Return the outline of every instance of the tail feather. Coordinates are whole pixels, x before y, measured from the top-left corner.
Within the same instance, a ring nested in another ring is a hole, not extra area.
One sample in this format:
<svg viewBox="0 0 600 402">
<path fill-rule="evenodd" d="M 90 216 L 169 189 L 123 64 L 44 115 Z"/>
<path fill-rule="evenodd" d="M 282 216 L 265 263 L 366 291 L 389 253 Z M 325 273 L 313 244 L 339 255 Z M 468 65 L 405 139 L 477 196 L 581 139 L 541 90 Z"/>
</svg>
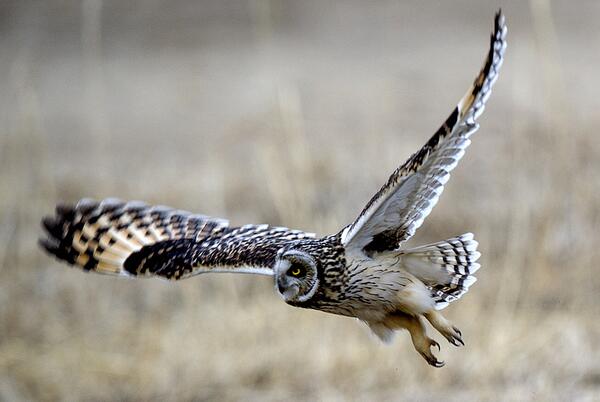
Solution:
<svg viewBox="0 0 600 402">
<path fill-rule="evenodd" d="M 449 303 L 458 299 L 467 292 L 469 288 L 477 280 L 473 274 L 481 267 L 476 261 L 482 256 L 477 250 L 478 242 L 474 240 L 472 233 L 467 233 L 460 236 L 443 241 L 406 250 L 401 251 L 401 262 L 404 268 L 421 280 L 430 288 L 432 297 L 435 301 L 437 311 L 445 308 Z"/>
</svg>

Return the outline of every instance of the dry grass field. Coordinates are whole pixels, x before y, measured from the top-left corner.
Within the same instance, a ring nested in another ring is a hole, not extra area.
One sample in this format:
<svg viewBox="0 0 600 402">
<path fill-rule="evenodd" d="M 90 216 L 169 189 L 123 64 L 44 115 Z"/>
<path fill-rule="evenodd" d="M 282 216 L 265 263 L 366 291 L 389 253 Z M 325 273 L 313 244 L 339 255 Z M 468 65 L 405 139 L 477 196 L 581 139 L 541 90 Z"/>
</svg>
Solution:
<svg viewBox="0 0 600 402">
<path fill-rule="evenodd" d="M 4 1 L 0 6 L 0 401 L 39 400 L 197 400 L 401 400 L 440 401 L 600 400 L 600 143 L 598 106 L 600 51 L 600 1 L 339 1 L 140 1 L 94 0 Z M 473 230 L 483 252 L 478 282 L 462 300 L 448 308 L 448 315 L 463 331 L 467 347 L 455 348 L 440 339 L 444 369 L 430 368 L 413 349 L 408 334 L 399 334 L 391 346 L 383 345 L 355 320 L 288 307 L 274 292 L 269 277 L 208 275 L 177 283 L 87 275 L 51 259 L 38 249 L 39 221 L 59 201 L 75 201 L 81 197 L 138 199 L 231 219 L 232 224 L 269 223 L 328 234 L 351 222 L 389 174 L 433 133 L 474 78 L 486 52 L 494 12 L 502 5 L 510 31 L 505 65 L 473 143 L 451 179 L 441 200 L 411 244 L 438 240 Z"/>
</svg>

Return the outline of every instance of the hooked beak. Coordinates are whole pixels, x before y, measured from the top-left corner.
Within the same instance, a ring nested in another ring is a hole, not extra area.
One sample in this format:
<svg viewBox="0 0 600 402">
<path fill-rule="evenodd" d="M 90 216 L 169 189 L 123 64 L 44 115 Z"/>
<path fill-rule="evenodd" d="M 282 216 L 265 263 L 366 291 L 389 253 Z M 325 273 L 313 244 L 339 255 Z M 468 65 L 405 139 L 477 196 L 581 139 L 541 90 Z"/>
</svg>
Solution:
<svg viewBox="0 0 600 402">
<path fill-rule="evenodd" d="M 297 284 L 289 285 L 287 280 L 284 277 L 283 280 L 277 280 L 277 286 L 279 293 L 283 296 L 285 300 L 288 300 L 292 298 L 297 295 L 299 291 L 299 287 Z"/>
<path fill-rule="evenodd" d="M 293 286 L 289 287 L 283 292 L 282 293 L 285 299 L 287 300 L 291 299 L 297 295 L 299 291 L 299 286 L 297 285 L 291 285 Z"/>
</svg>

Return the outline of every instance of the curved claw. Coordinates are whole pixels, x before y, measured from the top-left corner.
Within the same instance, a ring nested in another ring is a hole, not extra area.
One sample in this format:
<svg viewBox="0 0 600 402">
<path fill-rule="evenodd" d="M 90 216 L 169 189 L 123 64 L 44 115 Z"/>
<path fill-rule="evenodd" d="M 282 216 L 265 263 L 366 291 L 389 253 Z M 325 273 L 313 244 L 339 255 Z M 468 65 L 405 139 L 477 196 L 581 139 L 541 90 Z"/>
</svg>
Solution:
<svg viewBox="0 0 600 402">
<path fill-rule="evenodd" d="M 453 326 L 454 331 L 462 338 L 462 332 L 455 326 Z"/>
<path fill-rule="evenodd" d="M 464 346 L 465 344 L 463 340 L 462 339 L 462 334 L 460 330 L 456 327 L 452 326 L 453 333 L 449 333 L 446 337 L 450 343 L 451 343 L 455 346 Z"/>
<path fill-rule="evenodd" d="M 432 355 L 428 356 L 423 355 L 428 364 L 434 367 L 439 368 L 443 367 L 445 364 L 445 362 L 443 361 L 437 360 L 437 358 L 436 357 Z"/>
<path fill-rule="evenodd" d="M 445 362 L 443 361 L 436 361 L 436 362 L 432 364 L 433 363 L 429 363 L 433 366 L 437 368 L 440 368 L 444 366 L 445 364 Z"/>
<path fill-rule="evenodd" d="M 464 346 L 464 342 L 462 339 L 462 333 L 457 327 L 453 325 L 447 320 L 437 311 L 430 311 L 424 314 L 424 315 L 430 322 L 448 341 L 450 343 L 455 346 Z"/>
<path fill-rule="evenodd" d="M 438 360 L 436 356 L 431 352 L 431 347 L 435 346 L 439 349 L 437 350 L 441 352 L 441 348 L 438 342 L 432 339 L 427 338 L 425 348 L 419 350 L 419 352 L 427 362 L 430 365 L 437 368 L 443 367 L 446 362 Z"/>
<path fill-rule="evenodd" d="M 445 338 L 446 338 L 448 342 L 457 347 L 464 346 L 465 344 L 462 338 L 462 333 L 457 327 L 453 326 L 448 328 L 448 329 L 444 331 L 440 331 Z"/>
</svg>

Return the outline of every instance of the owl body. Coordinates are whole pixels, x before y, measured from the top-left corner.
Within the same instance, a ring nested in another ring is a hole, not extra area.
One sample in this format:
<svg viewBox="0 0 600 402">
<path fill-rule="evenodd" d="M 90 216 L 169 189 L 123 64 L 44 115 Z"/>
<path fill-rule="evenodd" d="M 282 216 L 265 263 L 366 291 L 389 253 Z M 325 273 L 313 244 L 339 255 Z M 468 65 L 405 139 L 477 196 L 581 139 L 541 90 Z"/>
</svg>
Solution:
<svg viewBox="0 0 600 402">
<path fill-rule="evenodd" d="M 375 254 L 370 256 L 359 253 L 348 253 L 341 241 L 341 234 L 320 239 L 315 239 L 295 241 L 279 251 L 278 260 L 291 251 L 309 254 L 314 262 L 318 280 L 314 291 L 309 299 L 304 301 L 286 297 L 283 292 L 279 292 L 287 303 L 294 306 L 313 309 L 351 317 L 356 317 L 370 326 L 381 324 L 391 315 L 404 313 L 411 314 L 420 314 L 436 308 L 443 309 L 447 304 L 446 300 L 436 303 L 435 286 L 441 284 L 451 284 L 454 277 L 462 275 L 456 273 L 453 265 L 449 271 L 444 261 L 449 262 L 449 256 L 438 257 L 445 248 L 454 247 L 446 255 L 455 253 L 456 248 L 460 248 L 458 252 L 465 256 L 464 261 L 469 266 L 464 268 L 474 273 L 480 266 L 475 262 L 480 256 L 476 250 L 477 244 L 470 233 L 458 238 L 414 249 L 400 250 Z M 458 292 L 465 292 L 474 280 L 461 284 Z M 283 271 L 287 271 L 290 267 L 285 270 L 276 268 L 276 282 Z M 450 246 L 450 241 L 458 242 L 456 246 Z M 388 340 L 389 336 L 376 335 Z"/>
<path fill-rule="evenodd" d="M 321 285 L 314 295 L 306 304 L 290 302 L 294 306 L 310 308 L 358 318 L 364 321 L 378 320 L 383 319 L 386 314 L 397 309 L 400 298 L 400 293 L 408 283 L 407 277 L 411 276 L 398 264 L 398 259 L 391 256 L 382 256 L 374 258 L 366 257 L 352 257 L 345 254 L 338 237 L 336 235 L 337 247 L 331 247 L 332 253 L 325 258 L 319 258 L 319 272 L 323 274 L 320 279 Z M 331 239 L 327 239 L 328 244 Z"/>
<path fill-rule="evenodd" d="M 355 220 L 336 234 L 317 238 L 311 233 L 266 225 L 230 226 L 228 221 L 164 207 L 110 199 L 99 202 L 83 199 L 75 205 L 58 205 L 54 215 L 42 219 L 46 235 L 39 241 L 44 249 L 58 258 L 86 271 L 133 277 L 158 277 L 170 280 L 179 280 L 210 272 L 252 273 L 273 276 L 276 291 L 289 305 L 357 318 L 366 323 L 379 338 L 387 342 L 398 329 L 408 330 L 415 348 L 429 364 L 440 368 L 443 364 L 431 351 L 440 344 L 427 336 L 425 325 L 426 320 L 454 346 L 464 345 L 461 332 L 441 315 L 440 311 L 465 294 L 476 279 L 473 275 L 479 269 L 477 243 L 470 233 L 420 247 L 406 248 L 404 244 L 422 224 L 437 202 L 452 171 L 463 156 L 473 134 L 479 127 L 476 120 L 482 113 L 503 62 L 507 31 L 503 15 L 499 12 L 496 16 L 488 53 L 483 66 L 472 85 L 441 126 L 422 148 L 396 169 Z"/>
</svg>

